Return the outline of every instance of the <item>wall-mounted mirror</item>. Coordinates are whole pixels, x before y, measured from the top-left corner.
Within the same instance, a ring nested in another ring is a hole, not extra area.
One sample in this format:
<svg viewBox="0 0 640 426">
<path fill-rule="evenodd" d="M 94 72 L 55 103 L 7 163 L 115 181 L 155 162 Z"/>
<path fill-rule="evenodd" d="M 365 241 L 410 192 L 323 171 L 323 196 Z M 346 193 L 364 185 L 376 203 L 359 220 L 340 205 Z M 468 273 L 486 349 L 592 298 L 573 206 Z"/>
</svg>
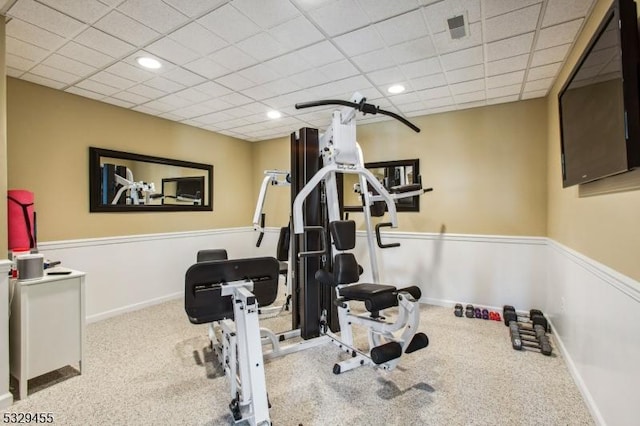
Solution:
<svg viewBox="0 0 640 426">
<path fill-rule="evenodd" d="M 213 166 L 206 164 L 90 147 L 89 151 L 90 189 L 90 212 L 169 211 L 213 211 Z"/>
<path fill-rule="evenodd" d="M 365 163 L 365 167 L 378 179 L 389 192 L 394 192 L 397 187 L 420 183 L 419 164 L 419 159 Z M 362 211 L 362 202 L 359 194 L 354 191 L 354 186 L 359 183 L 358 176 L 354 174 L 343 174 L 344 201 L 344 211 Z M 397 199 L 396 208 L 398 212 L 419 212 L 419 196 Z M 370 192 L 373 189 L 368 188 Z"/>
</svg>

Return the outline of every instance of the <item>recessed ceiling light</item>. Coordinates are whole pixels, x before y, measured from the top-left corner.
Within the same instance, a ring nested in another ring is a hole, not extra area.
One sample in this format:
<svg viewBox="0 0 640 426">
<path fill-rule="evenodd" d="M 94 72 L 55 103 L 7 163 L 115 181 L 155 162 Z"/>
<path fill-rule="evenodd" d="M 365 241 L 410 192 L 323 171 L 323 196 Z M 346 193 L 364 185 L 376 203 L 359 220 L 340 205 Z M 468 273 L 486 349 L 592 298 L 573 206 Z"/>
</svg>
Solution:
<svg viewBox="0 0 640 426">
<path fill-rule="evenodd" d="M 274 110 L 272 110 L 267 113 L 267 116 L 272 119 L 276 119 L 281 118 L 282 114 L 278 111 Z"/>
<path fill-rule="evenodd" d="M 399 85 L 393 85 L 388 88 L 388 92 L 392 94 L 396 94 L 401 93 L 405 90 L 405 87 L 402 85 L 397 84 Z"/>
<path fill-rule="evenodd" d="M 159 61 L 153 58 L 149 57 L 138 57 L 136 60 L 138 64 L 146 68 L 153 69 L 157 69 L 161 67 L 162 65 Z"/>
</svg>

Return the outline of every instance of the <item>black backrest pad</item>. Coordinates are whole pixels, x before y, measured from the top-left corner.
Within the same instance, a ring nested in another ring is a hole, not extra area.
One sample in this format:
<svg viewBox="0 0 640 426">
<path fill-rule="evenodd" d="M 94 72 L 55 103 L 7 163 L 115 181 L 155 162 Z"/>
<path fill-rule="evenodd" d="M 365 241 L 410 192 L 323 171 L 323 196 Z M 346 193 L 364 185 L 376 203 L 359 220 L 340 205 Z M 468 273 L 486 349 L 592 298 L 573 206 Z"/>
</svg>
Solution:
<svg viewBox="0 0 640 426">
<path fill-rule="evenodd" d="M 254 284 L 253 293 L 256 297 L 259 306 L 263 307 L 272 304 L 277 296 L 279 265 L 278 261 L 272 257 L 260 257 L 229 260 L 207 261 L 194 264 L 187 271 L 185 277 L 185 310 L 191 323 L 205 323 L 234 317 L 231 296 L 222 297 L 220 287 L 222 283 L 247 279 L 253 280 Z"/>
<path fill-rule="evenodd" d="M 204 250 L 197 251 L 197 262 L 209 261 L 216 260 L 224 260 L 228 259 L 228 255 L 226 249 L 208 249 Z"/>
<path fill-rule="evenodd" d="M 329 224 L 330 230 L 336 249 L 341 250 L 352 250 L 355 246 L 355 240 L 356 234 L 355 221 L 351 220 L 345 220 L 341 221 L 334 221 Z"/>
<path fill-rule="evenodd" d="M 279 238 L 277 244 L 277 251 L 276 256 L 278 261 L 287 261 L 289 256 L 290 236 L 290 226 L 280 228 Z"/>
<path fill-rule="evenodd" d="M 354 283 L 359 280 L 359 266 L 356 261 L 355 256 L 351 253 L 341 253 L 334 256 L 333 274 L 336 284 L 340 285 Z"/>
</svg>

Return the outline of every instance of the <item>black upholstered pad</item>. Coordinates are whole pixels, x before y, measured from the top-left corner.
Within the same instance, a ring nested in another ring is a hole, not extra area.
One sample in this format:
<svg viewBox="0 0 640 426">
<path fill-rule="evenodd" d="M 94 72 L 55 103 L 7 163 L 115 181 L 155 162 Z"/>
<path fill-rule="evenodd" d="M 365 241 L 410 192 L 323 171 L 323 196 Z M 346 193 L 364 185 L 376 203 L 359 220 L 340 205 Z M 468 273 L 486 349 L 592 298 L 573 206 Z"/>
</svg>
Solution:
<svg viewBox="0 0 640 426">
<path fill-rule="evenodd" d="M 352 250 L 355 246 L 355 242 L 356 232 L 355 221 L 351 220 L 343 220 L 339 221 L 334 221 L 329 224 L 329 227 L 336 249 L 341 250 Z"/>
<path fill-rule="evenodd" d="M 344 287 L 340 289 L 340 296 L 347 298 L 347 299 L 363 301 L 379 295 L 383 293 L 391 293 L 396 291 L 396 287 L 388 285 L 360 283 Z"/>
</svg>

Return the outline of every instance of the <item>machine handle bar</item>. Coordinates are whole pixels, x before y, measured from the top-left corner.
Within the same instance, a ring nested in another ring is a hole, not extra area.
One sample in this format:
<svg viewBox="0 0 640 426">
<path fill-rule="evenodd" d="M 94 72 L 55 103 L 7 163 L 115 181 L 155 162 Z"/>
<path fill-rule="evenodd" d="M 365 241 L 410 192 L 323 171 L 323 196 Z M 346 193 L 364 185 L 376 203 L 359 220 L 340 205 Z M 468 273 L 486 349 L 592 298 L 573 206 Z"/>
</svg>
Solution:
<svg viewBox="0 0 640 426">
<path fill-rule="evenodd" d="M 298 255 L 299 258 L 305 257 L 320 256 L 327 252 L 326 243 L 325 245 L 326 237 L 326 232 L 323 226 L 305 226 L 303 231 L 320 231 L 320 236 L 321 246 L 320 250 L 314 251 L 299 252 Z"/>
<path fill-rule="evenodd" d="M 381 239 L 380 228 L 385 227 L 392 227 L 393 225 L 392 223 L 388 222 L 384 223 L 380 223 L 375 226 L 375 231 L 377 243 L 378 246 L 383 249 L 386 248 L 390 248 L 399 247 L 400 243 L 383 244 Z"/>
<path fill-rule="evenodd" d="M 409 127 L 416 132 L 419 133 L 421 129 L 403 117 L 393 112 L 384 110 L 372 104 L 365 103 L 363 99 L 360 103 L 356 103 L 348 101 L 333 99 L 328 100 L 322 100 L 298 103 L 294 105 L 296 109 L 300 109 L 328 105 L 339 105 L 351 107 L 366 114 L 381 114 L 389 116 L 398 120 Z"/>
</svg>

